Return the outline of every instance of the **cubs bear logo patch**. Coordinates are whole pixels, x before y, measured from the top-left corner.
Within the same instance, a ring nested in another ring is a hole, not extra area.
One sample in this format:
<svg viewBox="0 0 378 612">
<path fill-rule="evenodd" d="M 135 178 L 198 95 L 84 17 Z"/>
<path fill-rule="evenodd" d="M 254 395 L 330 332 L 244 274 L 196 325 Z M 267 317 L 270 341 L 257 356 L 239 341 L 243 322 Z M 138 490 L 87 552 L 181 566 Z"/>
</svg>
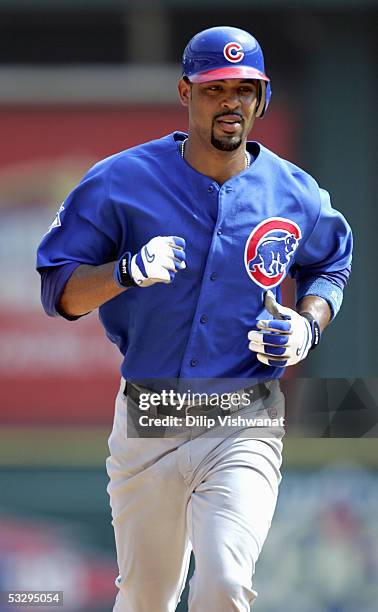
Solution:
<svg viewBox="0 0 378 612">
<path fill-rule="evenodd" d="M 284 278 L 289 264 L 302 236 L 299 226 L 293 221 L 289 219 L 278 217 L 270 217 L 259 224 L 254 228 L 250 234 L 246 243 L 244 255 L 244 261 L 247 272 L 250 278 L 259 286 L 265 288 L 271 288 L 277 286 Z"/>
</svg>

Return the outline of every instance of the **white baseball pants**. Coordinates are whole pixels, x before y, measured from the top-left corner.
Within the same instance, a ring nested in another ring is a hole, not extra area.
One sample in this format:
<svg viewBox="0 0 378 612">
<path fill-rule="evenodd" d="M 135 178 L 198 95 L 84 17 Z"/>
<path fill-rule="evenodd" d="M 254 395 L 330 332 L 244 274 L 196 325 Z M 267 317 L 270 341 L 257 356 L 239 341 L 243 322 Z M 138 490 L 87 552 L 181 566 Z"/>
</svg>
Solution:
<svg viewBox="0 0 378 612">
<path fill-rule="evenodd" d="M 257 438 L 240 437 L 236 434 L 218 438 L 201 435 L 192 438 L 188 433 L 166 438 L 127 438 L 126 430 L 127 401 L 122 392 L 126 381 L 122 380 L 116 403 L 113 429 L 109 439 L 110 455 L 107 460 L 107 469 L 110 481 L 108 487 L 115 535 L 119 573 L 116 583 L 119 589 L 113 612 L 174 612 L 185 584 L 192 548 L 195 556 L 195 572 L 190 583 L 189 612 L 248 612 L 257 594 L 251 588 L 255 565 L 268 532 L 276 505 L 280 475 L 282 443 L 280 438 Z M 282 395 L 279 390 L 271 401 L 282 403 Z"/>
</svg>

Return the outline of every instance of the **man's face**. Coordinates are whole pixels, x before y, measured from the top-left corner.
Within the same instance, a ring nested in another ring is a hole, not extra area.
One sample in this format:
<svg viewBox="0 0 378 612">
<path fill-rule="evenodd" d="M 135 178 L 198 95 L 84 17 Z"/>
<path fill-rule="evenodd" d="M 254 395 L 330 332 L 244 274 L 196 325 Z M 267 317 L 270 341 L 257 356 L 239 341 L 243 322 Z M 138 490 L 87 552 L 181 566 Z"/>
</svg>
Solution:
<svg viewBox="0 0 378 612">
<path fill-rule="evenodd" d="M 179 85 L 179 90 L 182 103 L 188 107 L 190 131 L 195 130 L 200 138 L 212 144 L 216 148 L 223 151 L 232 151 L 238 148 L 247 137 L 254 123 L 257 101 L 258 81 L 233 79 L 206 82 L 201 84 L 192 84 L 181 78 Z"/>
</svg>

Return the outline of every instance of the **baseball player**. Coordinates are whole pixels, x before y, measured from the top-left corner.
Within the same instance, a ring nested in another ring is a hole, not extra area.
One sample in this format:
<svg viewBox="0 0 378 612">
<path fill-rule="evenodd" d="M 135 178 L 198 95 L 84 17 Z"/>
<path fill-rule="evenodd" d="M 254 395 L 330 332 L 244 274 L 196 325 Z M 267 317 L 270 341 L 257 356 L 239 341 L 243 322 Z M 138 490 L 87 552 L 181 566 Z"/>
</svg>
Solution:
<svg viewBox="0 0 378 612">
<path fill-rule="evenodd" d="M 179 100 L 188 109 L 189 133 L 176 132 L 114 155 L 94 165 L 60 208 L 58 216 L 39 246 L 37 266 L 42 278 L 42 301 L 47 314 L 74 320 L 97 308 L 108 338 L 120 348 L 123 358 L 107 467 L 119 571 L 114 612 L 174 612 L 185 583 L 192 549 L 197 567 L 190 584 L 189 606 L 190 612 L 248 611 L 256 596 L 251 584 L 255 565 L 268 532 L 276 504 L 280 475 L 282 435 L 246 435 L 242 429 L 213 436 L 187 430 L 178 434 L 152 438 L 127 435 L 128 415 L 137 409 L 143 387 L 135 382 L 142 379 L 209 380 L 227 382 L 230 391 L 246 392 L 252 411 L 268 410 L 272 414 L 283 402 L 278 382 L 286 367 L 300 362 L 319 342 L 322 331 L 338 312 L 351 265 L 352 233 L 343 216 L 332 207 L 328 193 L 307 173 L 247 137 L 256 119 L 265 115 L 272 95 L 260 45 L 250 33 L 231 27 L 214 27 L 195 35 L 184 50 L 182 79 L 178 83 Z M 288 272 L 297 282 L 297 310 L 282 306 L 280 286 Z M 159 418 L 176 406 L 166 407 L 160 397 L 147 413 Z M 227 409 L 234 415 L 242 410 L 240 403 Z M 208 406 L 196 405 L 197 414 L 205 414 Z"/>
</svg>

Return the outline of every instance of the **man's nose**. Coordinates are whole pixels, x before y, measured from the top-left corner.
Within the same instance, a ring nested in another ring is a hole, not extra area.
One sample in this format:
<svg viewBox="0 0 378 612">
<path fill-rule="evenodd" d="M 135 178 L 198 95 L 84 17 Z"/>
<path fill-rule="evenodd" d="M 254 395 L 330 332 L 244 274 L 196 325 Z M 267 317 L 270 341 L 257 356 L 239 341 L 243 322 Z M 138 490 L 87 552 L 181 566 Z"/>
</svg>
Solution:
<svg viewBox="0 0 378 612">
<path fill-rule="evenodd" d="M 222 104 L 223 108 L 228 109 L 235 109 L 241 106 L 241 101 L 239 96 L 237 92 L 236 91 L 232 91 L 225 94 L 223 101 L 222 99 Z"/>
</svg>

